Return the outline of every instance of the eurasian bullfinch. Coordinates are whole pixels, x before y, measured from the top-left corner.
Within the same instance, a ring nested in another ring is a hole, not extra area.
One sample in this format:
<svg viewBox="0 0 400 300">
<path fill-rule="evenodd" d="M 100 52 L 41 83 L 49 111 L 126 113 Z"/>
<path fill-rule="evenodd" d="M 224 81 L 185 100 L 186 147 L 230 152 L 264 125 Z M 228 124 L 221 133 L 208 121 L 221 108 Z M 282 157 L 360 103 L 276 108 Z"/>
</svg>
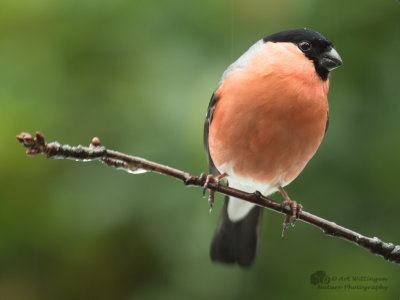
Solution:
<svg viewBox="0 0 400 300">
<path fill-rule="evenodd" d="M 257 191 L 266 196 L 280 190 L 285 199 L 285 204 L 290 204 L 293 210 L 297 209 L 295 202 L 290 200 L 283 188 L 295 179 L 313 156 L 320 144 L 328 127 L 329 112 L 327 98 L 330 71 L 342 65 L 342 60 L 330 41 L 318 32 L 305 29 L 294 29 L 273 34 L 257 42 L 227 68 L 212 96 L 207 112 L 204 128 L 204 143 L 208 158 L 210 173 L 215 176 L 224 175 L 230 187 L 252 193 Z M 257 253 L 263 208 L 239 199 L 226 197 L 211 246 L 211 260 L 226 263 L 236 263 L 243 267 L 249 267 L 254 261 Z"/>
</svg>

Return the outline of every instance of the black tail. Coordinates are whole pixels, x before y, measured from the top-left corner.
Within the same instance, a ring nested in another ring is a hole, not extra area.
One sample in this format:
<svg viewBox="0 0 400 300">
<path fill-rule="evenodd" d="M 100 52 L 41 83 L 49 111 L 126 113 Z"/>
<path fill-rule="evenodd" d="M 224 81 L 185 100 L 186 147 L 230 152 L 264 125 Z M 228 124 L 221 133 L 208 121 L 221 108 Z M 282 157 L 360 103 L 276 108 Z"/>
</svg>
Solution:
<svg viewBox="0 0 400 300">
<path fill-rule="evenodd" d="M 256 256 L 260 238 L 260 232 L 262 216 L 262 208 L 257 206 L 252 208 L 245 218 L 237 222 L 232 222 L 229 218 L 227 212 L 229 197 L 225 197 L 224 204 L 212 242 L 210 252 L 211 259 L 215 262 L 216 261 L 229 264 L 237 263 L 242 267 L 250 267 L 253 263 Z"/>
</svg>

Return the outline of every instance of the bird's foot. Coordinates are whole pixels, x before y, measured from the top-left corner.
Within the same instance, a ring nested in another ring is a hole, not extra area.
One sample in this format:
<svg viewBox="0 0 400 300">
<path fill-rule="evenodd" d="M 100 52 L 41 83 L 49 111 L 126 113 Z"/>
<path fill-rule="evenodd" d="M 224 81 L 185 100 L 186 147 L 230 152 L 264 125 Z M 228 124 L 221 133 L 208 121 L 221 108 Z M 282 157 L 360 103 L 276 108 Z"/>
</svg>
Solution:
<svg viewBox="0 0 400 300">
<path fill-rule="evenodd" d="M 290 208 L 291 214 L 287 214 L 285 217 L 283 225 L 282 233 L 282 237 L 283 237 L 285 232 L 289 227 L 291 224 L 293 228 L 300 212 L 301 214 L 303 207 L 303 206 L 295 201 L 291 200 L 287 193 L 286 192 L 281 186 L 279 189 L 281 193 L 285 200 L 281 203 L 282 211 L 285 206 L 289 206 Z"/>
<path fill-rule="evenodd" d="M 221 174 L 215 178 L 212 174 L 207 175 L 204 173 L 200 173 L 200 178 L 203 182 L 204 180 L 203 191 L 203 196 L 204 198 L 207 190 L 208 189 L 210 189 L 209 191 L 208 202 L 210 208 L 209 211 L 211 213 L 213 208 L 214 200 L 215 190 L 211 189 L 210 188 L 210 183 L 212 183 L 216 184 L 217 188 L 218 188 L 220 182 L 223 178 L 227 176 L 225 173 Z"/>
</svg>

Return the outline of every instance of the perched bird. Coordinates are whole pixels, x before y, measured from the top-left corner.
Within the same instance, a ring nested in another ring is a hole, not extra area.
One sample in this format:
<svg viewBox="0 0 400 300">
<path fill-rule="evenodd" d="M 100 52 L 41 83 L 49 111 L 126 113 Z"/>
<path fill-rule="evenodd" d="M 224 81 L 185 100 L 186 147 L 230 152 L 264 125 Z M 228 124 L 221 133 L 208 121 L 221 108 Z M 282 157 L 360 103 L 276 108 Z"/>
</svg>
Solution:
<svg viewBox="0 0 400 300">
<path fill-rule="evenodd" d="M 267 196 L 279 190 L 285 198 L 284 204 L 290 204 L 294 212 L 297 208 L 295 202 L 290 200 L 283 188 L 295 179 L 315 153 L 323 138 L 328 126 L 329 113 L 327 98 L 330 71 L 342 65 L 342 60 L 331 42 L 318 32 L 305 29 L 294 29 L 276 33 L 259 40 L 232 64 L 225 71 L 210 101 L 204 127 L 204 142 L 211 174 L 220 178 L 225 176 L 229 186 L 248 192 L 258 192 Z M 240 199 L 226 197 L 211 246 L 211 260 L 226 263 L 238 263 L 242 268 L 252 265 L 257 253 L 262 215 L 262 208 Z"/>
</svg>

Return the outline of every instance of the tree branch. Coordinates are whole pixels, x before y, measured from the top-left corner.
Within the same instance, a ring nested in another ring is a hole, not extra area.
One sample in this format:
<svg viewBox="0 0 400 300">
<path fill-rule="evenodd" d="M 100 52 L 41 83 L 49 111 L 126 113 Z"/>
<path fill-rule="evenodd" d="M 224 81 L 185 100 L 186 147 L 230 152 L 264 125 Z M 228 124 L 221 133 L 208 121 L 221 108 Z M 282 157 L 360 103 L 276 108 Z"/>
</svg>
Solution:
<svg viewBox="0 0 400 300">
<path fill-rule="evenodd" d="M 57 142 L 46 143 L 42 134 L 37 131 L 34 139 L 29 133 L 22 133 L 17 136 L 17 140 L 25 146 L 27 155 L 45 154 L 47 158 L 62 159 L 69 159 L 85 161 L 99 160 L 107 165 L 133 173 L 138 173 L 148 171 L 166 175 L 181 180 L 186 185 L 190 185 L 202 187 L 205 183 L 205 176 L 195 176 L 183 171 L 153 162 L 139 157 L 133 156 L 107 149 L 100 144 L 100 140 L 94 137 L 89 147 L 80 146 L 74 147 L 67 145 L 62 145 Z M 356 232 L 314 215 L 305 211 L 301 211 L 298 216 L 298 219 L 322 229 L 325 234 L 343 239 L 352 242 L 389 261 L 396 264 L 400 264 L 400 246 L 390 243 L 386 243 L 375 237 L 372 238 L 364 236 Z M 282 207 L 281 203 L 265 197 L 258 193 L 248 193 L 226 186 L 218 184 L 214 182 L 210 182 L 207 187 L 211 191 L 216 191 L 220 193 L 247 201 L 283 214 L 290 214 L 292 209 L 288 206 Z"/>
</svg>

